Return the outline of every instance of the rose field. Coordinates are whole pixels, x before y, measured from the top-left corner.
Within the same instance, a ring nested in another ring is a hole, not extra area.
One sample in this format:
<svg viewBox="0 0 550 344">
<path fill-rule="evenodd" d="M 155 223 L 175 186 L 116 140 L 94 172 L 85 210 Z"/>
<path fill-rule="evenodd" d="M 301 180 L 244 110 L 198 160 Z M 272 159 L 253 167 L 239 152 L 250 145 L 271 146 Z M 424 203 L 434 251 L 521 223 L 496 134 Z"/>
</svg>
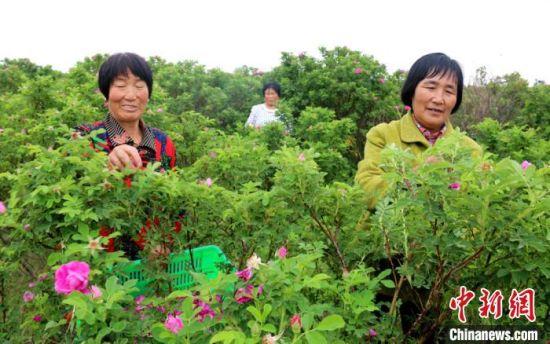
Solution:
<svg viewBox="0 0 550 344">
<path fill-rule="evenodd" d="M 90 148 L 90 138 L 73 131 L 76 126 L 105 118 L 104 98 L 97 88 L 97 72 L 106 55 L 88 57 L 65 73 L 21 59 L 0 61 L 0 341 L 4 343 L 426 343 L 441 341 L 449 327 L 462 324 L 477 325 L 528 326 L 550 334 L 550 174 L 550 85 L 540 82 L 531 85 L 517 73 L 489 78 L 482 67 L 464 90 L 462 106 L 452 117 L 453 126 L 461 128 L 418 156 L 391 146 L 382 151 L 383 178 L 389 189 L 373 210 L 366 207 L 368 194 L 354 182 L 358 162 L 363 159 L 367 131 L 376 124 L 397 119 L 407 112 L 399 97 L 407 71 L 390 72 L 371 56 L 344 48 L 320 49 L 319 56 L 283 53 L 279 65 L 266 73 L 246 65 L 230 73 L 191 61 L 169 62 L 157 56 L 148 60 L 154 74 L 154 88 L 143 121 L 169 134 L 177 150 L 176 169 L 160 172 L 156 163 L 140 170 L 115 170 L 107 168 L 107 156 Z M 280 110 L 284 121 L 259 128 L 244 127 L 252 106 L 262 102 L 262 84 L 275 79 L 282 87 Z M 115 252 L 106 252 L 109 239 L 134 238 L 143 227 L 147 228 L 145 249 L 133 253 L 119 246 Z M 465 133 L 484 148 L 480 157 L 457 144 Z M 530 313 L 515 304 L 515 296 L 531 292 Z M 501 297 L 502 310 L 484 309 L 487 294 Z M 461 308 L 465 290 L 476 295 Z M 147 281 L 134 279 L 130 269 L 139 270 Z M 103 228 L 114 229 L 107 237 L 99 234 Z M 139 266 L 133 265 L 129 258 L 141 258 Z M 172 262 L 182 258 L 175 274 Z M 180 275 L 191 279 L 175 280 Z"/>
</svg>

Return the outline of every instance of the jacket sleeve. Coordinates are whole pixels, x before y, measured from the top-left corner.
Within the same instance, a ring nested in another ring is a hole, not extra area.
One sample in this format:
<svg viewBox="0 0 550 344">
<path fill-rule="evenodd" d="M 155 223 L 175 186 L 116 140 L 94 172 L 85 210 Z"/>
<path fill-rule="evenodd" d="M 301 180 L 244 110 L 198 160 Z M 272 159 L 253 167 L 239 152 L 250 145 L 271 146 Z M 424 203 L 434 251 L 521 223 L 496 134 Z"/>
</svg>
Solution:
<svg viewBox="0 0 550 344">
<path fill-rule="evenodd" d="M 381 152 L 387 143 L 383 131 L 385 124 L 381 124 L 368 131 L 367 135 L 367 139 L 365 147 L 364 158 L 358 165 L 358 170 L 355 179 L 358 184 L 367 192 L 367 205 L 370 210 L 375 207 L 376 203 L 385 193 L 387 188 L 387 184 L 382 178 L 382 174 L 383 172 L 379 165 L 381 161 Z"/>
<path fill-rule="evenodd" d="M 92 127 L 91 127 L 87 125 L 80 125 L 78 126 L 73 128 L 73 131 L 71 135 L 72 137 L 76 137 L 73 135 L 77 134 L 80 136 L 85 136 L 89 135 L 92 131 Z M 109 151 L 104 147 L 97 147 L 93 137 L 90 137 L 90 147 L 96 151 L 97 152 L 105 151 L 108 155 Z"/>
<path fill-rule="evenodd" d="M 169 161 L 169 165 L 171 169 L 174 169 L 176 165 L 176 150 L 175 145 L 174 145 L 172 140 L 167 135 L 166 140 L 166 153 L 170 160 Z"/>
</svg>

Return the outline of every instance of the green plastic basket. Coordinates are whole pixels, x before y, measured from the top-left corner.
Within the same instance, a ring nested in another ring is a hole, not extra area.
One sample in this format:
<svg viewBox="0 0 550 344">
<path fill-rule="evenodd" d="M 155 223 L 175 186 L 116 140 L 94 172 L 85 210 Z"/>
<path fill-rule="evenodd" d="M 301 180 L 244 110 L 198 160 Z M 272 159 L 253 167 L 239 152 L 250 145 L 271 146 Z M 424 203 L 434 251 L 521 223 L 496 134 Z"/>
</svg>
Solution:
<svg viewBox="0 0 550 344">
<path fill-rule="evenodd" d="M 230 265 L 230 262 L 218 246 L 210 245 L 208 246 L 203 246 L 188 250 L 178 254 L 170 254 L 168 263 L 167 272 L 171 278 L 172 290 L 181 290 L 188 289 L 193 286 L 195 282 L 190 272 L 196 272 L 205 274 L 207 278 L 212 279 L 216 278 L 221 269 Z M 144 294 L 151 290 L 148 286 L 155 279 L 148 276 L 147 277 L 143 271 L 141 259 L 131 262 L 124 266 L 117 275 L 121 283 L 134 278 L 138 281 L 136 286 L 139 290 L 135 295 Z"/>
</svg>

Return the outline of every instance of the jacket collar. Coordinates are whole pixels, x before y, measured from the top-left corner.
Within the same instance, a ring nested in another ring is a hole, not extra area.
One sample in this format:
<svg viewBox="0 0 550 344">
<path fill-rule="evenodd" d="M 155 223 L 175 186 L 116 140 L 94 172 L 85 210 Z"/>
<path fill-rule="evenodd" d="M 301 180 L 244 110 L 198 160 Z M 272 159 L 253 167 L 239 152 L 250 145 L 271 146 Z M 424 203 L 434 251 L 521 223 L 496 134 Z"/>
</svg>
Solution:
<svg viewBox="0 0 550 344">
<path fill-rule="evenodd" d="M 105 124 L 106 130 L 111 140 L 113 147 L 115 147 L 123 143 L 133 145 L 133 140 L 126 136 L 126 132 L 122 127 L 110 113 L 108 113 L 104 122 Z M 143 133 L 143 137 L 141 142 L 138 147 L 145 147 L 155 152 L 155 140 L 154 135 L 149 127 L 145 125 L 143 121 L 140 118 L 139 124 L 141 129 Z M 119 142 L 120 140 L 125 142 Z"/>
<path fill-rule="evenodd" d="M 409 143 L 414 143 L 418 142 L 427 147 L 431 146 L 427 140 L 415 124 L 411 114 L 408 113 L 402 117 L 400 121 L 401 133 L 401 141 Z M 448 120 L 446 123 L 446 129 L 443 135 L 444 137 L 453 131 L 453 129 L 451 124 Z"/>
</svg>

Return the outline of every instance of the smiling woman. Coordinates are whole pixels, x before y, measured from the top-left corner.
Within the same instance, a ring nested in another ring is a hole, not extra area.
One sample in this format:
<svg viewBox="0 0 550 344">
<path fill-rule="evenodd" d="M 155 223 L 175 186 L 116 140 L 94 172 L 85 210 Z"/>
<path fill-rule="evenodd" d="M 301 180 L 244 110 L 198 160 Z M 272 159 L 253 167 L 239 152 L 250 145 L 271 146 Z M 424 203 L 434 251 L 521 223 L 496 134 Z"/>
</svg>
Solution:
<svg viewBox="0 0 550 344">
<path fill-rule="evenodd" d="M 105 104 L 108 109 L 108 113 L 103 121 L 97 122 L 91 125 L 83 125 L 77 128 L 81 133 L 86 134 L 99 129 L 105 129 L 104 133 L 92 138 L 92 147 L 108 154 L 108 161 L 110 166 L 119 169 L 126 168 L 141 168 L 146 166 L 148 162 L 157 161 L 161 163 L 161 167 L 165 170 L 175 167 L 175 148 L 170 138 L 158 129 L 147 126 L 142 119 L 142 117 L 152 93 L 153 85 L 153 74 L 147 62 L 141 57 L 132 53 L 121 53 L 110 56 L 100 67 L 98 78 L 99 87 L 106 100 Z"/>
<path fill-rule="evenodd" d="M 108 154 L 108 163 L 111 168 L 121 169 L 126 168 L 138 169 L 146 167 L 149 162 L 161 162 L 160 169 L 167 170 L 175 167 L 175 161 L 176 151 L 171 139 L 164 133 L 158 129 L 147 126 L 142 118 L 152 93 L 153 85 L 153 74 L 147 62 L 141 57 L 132 53 L 121 53 L 110 56 L 100 67 L 98 78 L 99 87 L 105 98 L 105 102 L 108 112 L 104 120 L 90 125 L 82 125 L 76 129 L 82 134 L 89 134 L 97 130 L 103 129 L 103 133 L 96 135 L 91 135 L 91 147 L 99 151 L 103 151 Z M 146 231 L 149 226 L 142 227 L 137 238 L 131 238 L 127 235 L 123 235 L 119 240 L 110 239 L 107 250 L 123 249 L 131 259 L 136 256 L 139 249 L 144 249 Z M 102 227 L 99 233 L 103 236 L 109 235 L 114 229 Z M 131 177 L 127 177 L 124 181 L 129 188 L 131 185 Z"/>
<path fill-rule="evenodd" d="M 457 111 L 462 101 L 463 81 L 463 74 L 458 62 L 441 53 L 434 53 L 423 56 L 412 65 L 402 89 L 401 99 L 411 110 L 399 120 L 380 124 L 368 131 L 364 159 L 359 162 L 356 180 L 369 195 L 368 208 L 374 208 L 376 201 L 382 197 L 386 190 L 387 186 L 382 178 L 383 171 L 379 165 L 381 161 L 380 153 L 388 145 L 392 143 L 402 149 L 409 149 L 414 154 L 418 155 L 442 138 L 454 131 L 450 121 L 451 114 Z M 481 152 L 480 146 L 474 141 L 465 136 L 463 144 L 471 148 L 476 152 Z"/>
</svg>

